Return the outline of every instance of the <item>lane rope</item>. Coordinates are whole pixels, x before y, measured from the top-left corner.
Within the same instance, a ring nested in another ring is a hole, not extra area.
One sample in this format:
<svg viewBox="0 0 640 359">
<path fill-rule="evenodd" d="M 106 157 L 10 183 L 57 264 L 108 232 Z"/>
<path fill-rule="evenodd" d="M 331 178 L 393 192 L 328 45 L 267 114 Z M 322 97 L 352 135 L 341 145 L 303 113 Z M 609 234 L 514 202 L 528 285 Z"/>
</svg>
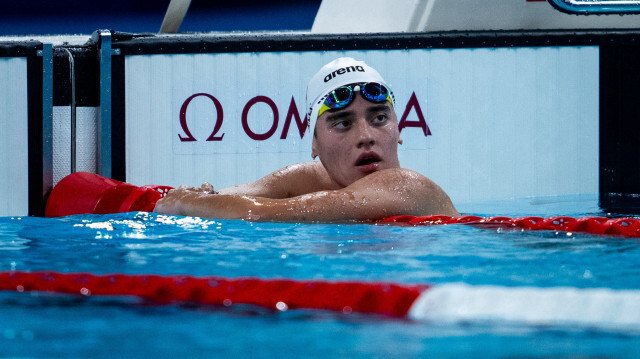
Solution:
<svg viewBox="0 0 640 359">
<path fill-rule="evenodd" d="M 186 303 L 201 305 L 231 306 L 239 304 L 255 305 L 275 311 L 298 309 L 318 309 L 346 313 L 366 313 L 431 322 L 508 321 L 539 325 L 575 325 L 640 331 L 640 289 L 617 290 L 606 288 L 590 288 L 584 289 L 565 287 L 542 288 L 534 287 L 505 287 L 456 283 L 436 285 L 413 285 L 378 282 L 336 281 L 211 277 L 110 274 L 98 275 L 87 273 L 78 273 L 6 271 L 0 273 L 0 290 L 22 292 L 48 292 L 70 294 L 81 296 L 134 296 L 159 305 Z"/>
<path fill-rule="evenodd" d="M 515 218 L 505 217 L 490 217 L 468 216 L 455 217 L 436 215 L 430 216 L 400 216 L 390 217 L 377 222 L 381 224 L 389 224 L 413 226 L 440 225 L 461 224 L 493 229 L 514 230 L 531 230 L 556 231 L 632 237 L 636 238 L 640 237 L 640 220 L 631 218 L 618 218 L 612 219 L 604 217 L 589 217 L 575 218 L 563 216 L 545 218 L 532 216 Z"/>
</svg>

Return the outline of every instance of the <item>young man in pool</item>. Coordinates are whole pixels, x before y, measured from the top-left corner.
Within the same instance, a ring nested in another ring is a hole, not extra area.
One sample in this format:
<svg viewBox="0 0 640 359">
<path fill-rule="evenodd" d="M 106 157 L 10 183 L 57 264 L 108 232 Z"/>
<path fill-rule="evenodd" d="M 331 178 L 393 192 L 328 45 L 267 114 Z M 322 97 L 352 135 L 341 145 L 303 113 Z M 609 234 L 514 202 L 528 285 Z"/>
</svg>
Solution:
<svg viewBox="0 0 640 359">
<path fill-rule="evenodd" d="M 364 63 L 350 58 L 339 58 L 322 67 L 309 83 L 307 89 L 308 116 L 310 129 L 315 124 L 311 156 L 321 160 L 291 165 L 272 173 L 254 182 L 214 191 L 212 186 L 206 182 L 200 189 L 183 186 L 170 192 L 156 204 L 155 211 L 161 213 L 223 219 L 241 219 L 267 221 L 328 222 L 351 220 L 376 220 L 395 215 L 459 215 L 448 196 L 438 185 L 419 173 L 400 167 L 397 148 L 402 142 L 399 136 L 398 122 L 394 109 L 393 95 L 383 79 L 377 71 Z"/>
</svg>

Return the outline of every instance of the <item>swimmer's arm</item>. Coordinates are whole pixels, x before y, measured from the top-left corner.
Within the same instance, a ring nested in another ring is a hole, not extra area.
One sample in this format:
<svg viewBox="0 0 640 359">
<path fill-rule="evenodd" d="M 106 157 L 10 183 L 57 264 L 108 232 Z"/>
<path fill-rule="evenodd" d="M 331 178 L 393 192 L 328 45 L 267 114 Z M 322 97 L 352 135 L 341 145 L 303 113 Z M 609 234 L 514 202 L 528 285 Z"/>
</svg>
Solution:
<svg viewBox="0 0 640 359">
<path fill-rule="evenodd" d="M 332 185 L 325 171 L 320 162 L 304 162 L 285 167 L 267 175 L 256 181 L 221 189 L 216 192 L 225 195 L 241 195 L 253 197 L 276 198 L 288 198 L 324 189 Z"/>
<path fill-rule="evenodd" d="M 375 220 L 396 215 L 423 215 L 438 214 L 454 216 L 459 215 L 447 195 L 436 184 L 413 171 L 400 169 L 392 169 L 374 173 L 357 181 L 343 189 L 316 192 L 291 198 L 279 199 L 220 194 L 216 195 L 186 190 L 173 190 L 164 199 L 159 201 L 155 211 L 162 213 L 224 219 L 244 219 L 261 221 L 300 222 L 333 222 L 349 220 Z"/>
</svg>

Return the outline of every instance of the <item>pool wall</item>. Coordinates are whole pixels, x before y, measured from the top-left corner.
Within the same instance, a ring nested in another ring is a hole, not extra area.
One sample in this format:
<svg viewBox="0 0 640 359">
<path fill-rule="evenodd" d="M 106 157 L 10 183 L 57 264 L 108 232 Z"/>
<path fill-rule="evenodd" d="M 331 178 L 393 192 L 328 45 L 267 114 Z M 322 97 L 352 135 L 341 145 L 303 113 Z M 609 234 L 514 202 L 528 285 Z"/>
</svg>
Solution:
<svg viewBox="0 0 640 359">
<path fill-rule="evenodd" d="M 320 66 L 338 56 L 354 56 L 378 68 L 395 92 L 397 112 L 404 142 L 399 151 L 401 164 L 431 177 L 449 193 L 456 204 L 513 198 L 601 193 L 601 199 L 627 199 L 640 192 L 632 181 L 638 177 L 635 142 L 631 127 L 636 117 L 637 66 L 639 32 L 632 30 L 555 31 L 513 31 L 332 35 L 293 33 L 194 34 L 165 36 L 99 31 L 84 42 L 45 41 L 34 43 L 35 54 L 12 53 L 14 47 L 26 46 L 21 42 L 2 43 L 5 49 L 0 58 L 0 79 L 13 83 L 15 100 L 3 93 L 1 125 L 17 135 L 3 137 L 0 176 L 11 184 L 0 189 L 0 215 L 41 214 L 49 188 L 71 171 L 71 158 L 75 158 L 75 170 L 94 172 L 136 184 L 197 185 L 207 180 L 219 188 L 256 179 L 289 163 L 310 160 L 311 131 L 306 127 L 305 84 Z M 17 63 L 42 61 L 42 48 L 52 47 L 53 83 L 47 94 L 46 76 Z M 26 128 L 24 117 L 35 116 L 39 108 L 41 121 L 49 110 L 53 118 L 51 129 L 35 121 Z M 24 136 L 45 138 L 29 144 L 27 157 Z M 29 79 L 43 89 L 39 92 L 23 83 Z M 70 125 L 75 117 L 75 147 Z M 50 109 L 42 105 L 44 99 L 52 98 Z M 51 155 L 47 149 L 47 136 L 52 139 Z M 26 175 L 32 187 L 25 188 Z M 30 199 L 28 209 L 24 205 L 27 195 Z"/>
</svg>

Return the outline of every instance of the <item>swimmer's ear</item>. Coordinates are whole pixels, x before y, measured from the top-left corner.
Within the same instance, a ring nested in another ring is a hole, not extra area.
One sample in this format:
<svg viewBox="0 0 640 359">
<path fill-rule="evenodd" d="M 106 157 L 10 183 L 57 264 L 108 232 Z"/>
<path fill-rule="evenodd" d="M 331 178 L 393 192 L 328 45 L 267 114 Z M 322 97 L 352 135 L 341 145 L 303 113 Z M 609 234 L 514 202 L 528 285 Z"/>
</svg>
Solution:
<svg viewBox="0 0 640 359">
<path fill-rule="evenodd" d="M 315 136 L 314 137 L 312 140 L 312 149 L 311 156 L 314 160 L 318 157 L 317 142 Z"/>
</svg>

